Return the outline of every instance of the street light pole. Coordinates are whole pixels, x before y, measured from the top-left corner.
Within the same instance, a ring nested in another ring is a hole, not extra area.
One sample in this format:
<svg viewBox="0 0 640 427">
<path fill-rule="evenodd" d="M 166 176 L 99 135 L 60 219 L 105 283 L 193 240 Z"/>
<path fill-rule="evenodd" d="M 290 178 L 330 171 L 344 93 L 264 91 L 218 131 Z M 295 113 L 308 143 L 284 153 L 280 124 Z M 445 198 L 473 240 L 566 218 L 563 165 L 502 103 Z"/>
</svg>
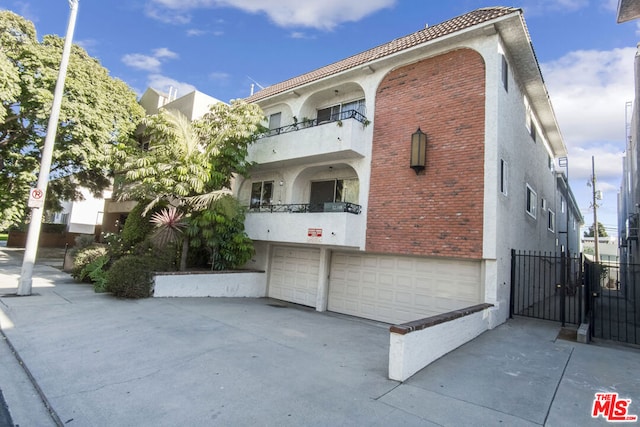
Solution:
<svg viewBox="0 0 640 427">
<path fill-rule="evenodd" d="M 23 296 L 31 295 L 33 267 L 35 262 L 38 246 L 44 208 L 44 202 L 48 185 L 54 145 L 59 118 L 65 80 L 71 49 L 79 0 L 69 0 L 70 14 L 60 67 L 55 88 L 51 113 L 48 123 L 47 132 L 42 153 L 41 163 L 36 188 L 43 193 L 42 206 L 32 208 L 31 215 L 20 278 L 16 295 Z"/>
</svg>

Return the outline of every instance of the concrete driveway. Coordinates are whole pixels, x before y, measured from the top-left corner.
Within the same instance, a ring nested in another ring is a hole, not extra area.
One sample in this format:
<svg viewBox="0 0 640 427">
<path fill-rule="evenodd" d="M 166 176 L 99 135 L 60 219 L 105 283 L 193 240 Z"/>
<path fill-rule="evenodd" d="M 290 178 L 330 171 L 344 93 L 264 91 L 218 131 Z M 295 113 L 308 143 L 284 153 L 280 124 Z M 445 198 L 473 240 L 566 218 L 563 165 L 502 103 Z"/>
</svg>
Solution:
<svg viewBox="0 0 640 427">
<path fill-rule="evenodd" d="M 402 384 L 388 379 L 389 325 L 336 314 L 325 313 L 268 299 L 182 298 L 123 300 L 104 294 L 95 294 L 90 286 L 75 283 L 57 268 L 39 263 L 35 269 L 32 297 L 0 296 L 0 320 L 6 340 L 0 349 L 0 386 L 16 425 L 118 426 L 207 426 L 211 425 L 316 426 L 543 425 L 607 425 L 605 418 L 591 418 L 591 408 L 595 391 L 616 391 L 633 401 L 630 413 L 640 414 L 640 355 L 636 349 L 600 347 L 556 339 L 560 325 L 523 319 L 512 320 L 448 354 Z M 15 292 L 20 263 L 14 252 L 0 250 L 0 295 Z"/>
</svg>

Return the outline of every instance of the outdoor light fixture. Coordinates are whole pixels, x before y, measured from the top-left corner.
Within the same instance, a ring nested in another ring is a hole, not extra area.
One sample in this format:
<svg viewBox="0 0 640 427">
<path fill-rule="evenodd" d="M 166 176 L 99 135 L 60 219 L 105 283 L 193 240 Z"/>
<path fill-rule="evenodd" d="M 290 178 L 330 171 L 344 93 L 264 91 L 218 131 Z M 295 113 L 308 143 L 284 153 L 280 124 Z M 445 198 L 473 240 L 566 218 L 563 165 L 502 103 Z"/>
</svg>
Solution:
<svg viewBox="0 0 640 427">
<path fill-rule="evenodd" d="M 424 170 L 426 165 L 426 149 L 427 135 L 418 128 L 416 132 L 412 134 L 411 139 L 411 151 L 410 166 L 416 173 L 417 176 L 420 171 Z"/>
</svg>

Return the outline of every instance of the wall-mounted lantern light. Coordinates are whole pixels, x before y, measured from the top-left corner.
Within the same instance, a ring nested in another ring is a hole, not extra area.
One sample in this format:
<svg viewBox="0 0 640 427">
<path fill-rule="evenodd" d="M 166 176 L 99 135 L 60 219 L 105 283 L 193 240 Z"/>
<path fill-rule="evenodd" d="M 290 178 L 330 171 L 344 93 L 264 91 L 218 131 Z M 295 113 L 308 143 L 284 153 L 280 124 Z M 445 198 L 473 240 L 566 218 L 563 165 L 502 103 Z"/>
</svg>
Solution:
<svg viewBox="0 0 640 427">
<path fill-rule="evenodd" d="M 411 139 L 411 151 L 410 166 L 416 173 L 418 175 L 420 171 L 424 170 L 426 165 L 426 151 L 427 135 L 418 128 L 416 132 L 412 134 Z"/>
</svg>

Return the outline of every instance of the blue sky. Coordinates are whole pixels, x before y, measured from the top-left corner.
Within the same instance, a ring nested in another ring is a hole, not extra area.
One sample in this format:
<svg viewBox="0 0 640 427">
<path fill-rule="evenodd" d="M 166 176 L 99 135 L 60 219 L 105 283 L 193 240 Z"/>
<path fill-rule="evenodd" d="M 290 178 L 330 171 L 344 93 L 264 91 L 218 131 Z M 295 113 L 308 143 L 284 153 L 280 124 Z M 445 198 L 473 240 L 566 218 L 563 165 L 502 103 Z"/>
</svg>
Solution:
<svg viewBox="0 0 640 427">
<path fill-rule="evenodd" d="M 369 0 L 365 1 L 319 0 L 136 0 L 118 1 L 80 0 L 74 41 L 82 46 L 116 77 L 126 81 L 139 95 L 149 86 L 166 91 L 172 86 L 182 95 L 196 89 L 224 101 L 249 96 L 252 84 L 268 86 L 358 53 L 370 48 L 481 7 L 496 6 L 495 2 L 478 0 Z M 595 156 L 597 187 L 604 194 L 597 216 L 611 234 L 616 232 L 617 193 L 620 186 L 622 157 L 625 147 L 627 102 L 633 101 L 633 61 L 640 36 L 638 22 L 616 24 L 617 0 L 516 0 L 498 5 L 523 8 L 532 40 L 569 154 L 569 174 L 572 187 L 587 226 L 592 223 L 591 190 L 586 184 L 591 175 L 591 157 Z M 46 34 L 65 35 L 69 14 L 68 0 L 0 0 L 0 8 L 9 9 L 34 22 L 39 36 Z"/>
</svg>

